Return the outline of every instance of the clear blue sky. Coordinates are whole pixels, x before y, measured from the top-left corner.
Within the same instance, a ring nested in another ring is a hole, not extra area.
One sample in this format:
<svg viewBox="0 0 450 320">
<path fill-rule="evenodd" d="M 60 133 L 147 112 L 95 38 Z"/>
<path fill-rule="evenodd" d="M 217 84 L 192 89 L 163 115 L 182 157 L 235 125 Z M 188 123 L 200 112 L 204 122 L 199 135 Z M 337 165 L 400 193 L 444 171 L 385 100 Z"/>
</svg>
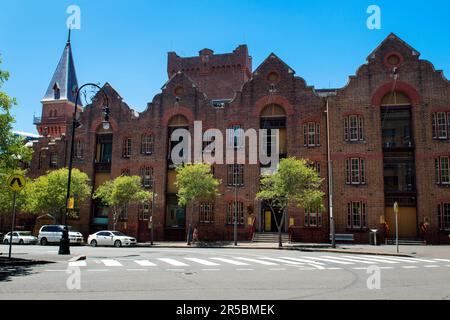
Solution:
<svg viewBox="0 0 450 320">
<path fill-rule="evenodd" d="M 18 107 L 13 111 L 17 119 L 15 129 L 36 133 L 32 120 L 33 113 L 40 115 L 42 99 L 64 47 L 67 36 L 66 20 L 68 16 L 66 9 L 71 3 L 81 7 L 81 30 L 74 30 L 72 37 L 73 50 L 79 84 L 87 82 L 109 82 L 133 108 L 142 112 L 167 79 L 166 68 L 167 51 L 174 51 L 183 56 L 197 55 L 199 50 L 206 47 L 213 49 L 216 53 L 230 52 L 240 44 L 246 43 L 253 58 L 254 69 L 273 51 L 310 84 L 317 88 L 340 87 L 346 84 L 348 76 L 354 74 L 359 65 L 363 64 L 368 54 L 392 31 L 422 53 L 421 58 L 429 60 L 450 79 L 450 0 L 409 1 L 350 0 L 340 1 L 190 0 L 177 1 L 99 0 L 44 1 L 0 0 L 0 53 L 3 58 L 2 68 L 11 72 L 11 79 L 3 89 L 18 100 Z M 366 27 L 367 7 L 376 3 L 381 9 L 381 30 L 370 30 Z"/>
</svg>

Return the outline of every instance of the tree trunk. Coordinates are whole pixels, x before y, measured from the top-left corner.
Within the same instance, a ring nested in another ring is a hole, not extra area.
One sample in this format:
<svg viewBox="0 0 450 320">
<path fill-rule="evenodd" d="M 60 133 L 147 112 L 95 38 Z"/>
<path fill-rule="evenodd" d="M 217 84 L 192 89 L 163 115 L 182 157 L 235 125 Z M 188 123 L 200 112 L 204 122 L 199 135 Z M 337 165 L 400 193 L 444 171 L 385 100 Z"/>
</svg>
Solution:
<svg viewBox="0 0 450 320">
<path fill-rule="evenodd" d="M 189 225 L 187 235 L 187 245 L 191 245 L 192 235 L 191 237 L 192 231 L 192 224 L 194 208 L 194 203 L 192 203 L 190 216 L 189 221 Z"/>
<path fill-rule="evenodd" d="M 278 234 L 279 248 L 283 247 L 282 246 L 282 237 L 281 230 L 284 223 L 285 217 L 285 210 L 283 210 L 282 214 L 282 218 L 280 224 L 276 227 L 278 227 Z"/>
</svg>

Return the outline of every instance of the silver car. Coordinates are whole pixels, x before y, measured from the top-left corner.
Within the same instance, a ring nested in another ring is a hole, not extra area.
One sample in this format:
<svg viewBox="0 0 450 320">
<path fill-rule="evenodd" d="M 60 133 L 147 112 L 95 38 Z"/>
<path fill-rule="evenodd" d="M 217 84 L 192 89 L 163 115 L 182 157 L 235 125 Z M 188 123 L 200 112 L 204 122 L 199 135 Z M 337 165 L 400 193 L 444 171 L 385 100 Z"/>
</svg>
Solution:
<svg viewBox="0 0 450 320">
<path fill-rule="evenodd" d="M 46 245 L 50 243 L 59 243 L 62 237 L 64 225 L 45 225 L 40 228 L 38 238 L 38 242 L 42 245 Z M 69 236 L 70 244 L 82 244 L 84 240 L 82 234 L 69 226 Z"/>
<path fill-rule="evenodd" d="M 19 245 L 28 244 L 36 244 L 37 242 L 37 237 L 33 236 L 31 232 L 29 231 L 14 231 L 12 234 L 12 243 L 15 244 L 21 244 Z M 5 244 L 9 244 L 11 233 L 12 232 L 8 232 L 4 237 L 3 242 Z"/>
<path fill-rule="evenodd" d="M 127 236 L 121 232 L 117 231 L 113 231 L 103 230 L 90 235 L 88 238 L 88 244 L 94 247 L 99 246 L 113 246 L 117 247 L 128 246 L 132 246 L 136 245 L 136 239 L 132 237 Z"/>
</svg>

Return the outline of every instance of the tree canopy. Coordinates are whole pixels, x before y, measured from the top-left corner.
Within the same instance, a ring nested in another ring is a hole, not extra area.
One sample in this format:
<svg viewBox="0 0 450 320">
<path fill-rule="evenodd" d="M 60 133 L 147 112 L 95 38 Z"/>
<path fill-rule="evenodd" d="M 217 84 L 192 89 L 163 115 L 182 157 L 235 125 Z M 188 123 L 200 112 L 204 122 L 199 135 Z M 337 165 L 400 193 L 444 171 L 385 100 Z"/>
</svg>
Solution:
<svg viewBox="0 0 450 320">
<path fill-rule="evenodd" d="M 1 91 L 2 86 L 9 78 L 9 73 L 0 69 L 0 175 L 8 174 L 7 171 L 13 169 L 18 169 L 21 163 L 30 161 L 32 152 L 30 148 L 26 147 L 23 139 L 12 132 L 12 125 L 15 121 L 13 115 L 11 114 L 11 110 L 17 103 L 15 99 L 8 96 L 5 92 Z M 0 56 L 0 66 L 2 61 Z"/>
<path fill-rule="evenodd" d="M 100 199 L 104 205 L 109 206 L 112 210 L 113 226 L 114 230 L 120 215 L 121 209 L 125 206 L 132 203 L 139 203 L 147 200 L 151 200 L 152 192 L 144 191 L 141 184 L 141 178 L 138 176 L 120 176 L 112 180 L 106 181 L 98 187 L 93 196 L 94 199 Z"/>
<path fill-rule="evenodd" d="M 50 172 L 37 178 L 27 185 L 24 191 L 25 202 L 23 207 L 23 211 L 35 214 L 49 214 L 56 222 L 61 221 L 62 214 L 65 214 L 68 174 L 68 168 L 62 168 Z M 74 198 L 78 203 L 84 201 L 90 194 L 89 178 L 87 174 L 77 169 L 72 169 L 71 186 L 70 196 Z"/>
<path fill-rule="evenodd" d="M 281 228 L 284 222 L 286 213 L 289 205 L 295 205 L 302 208 L 317 208 L 323 211 L 323 199 L 324 193 L 320 190 L 320 186 L 323 180 L 318 175 L 314 168 L 309 165 L 307 160 L 290 157 L 281 160 L 275 172 L 263 175 L 261 179 L 260 190 L 256 195 L 257 198 L 264 201 L 270 208 L 274 216 L 276 210 L 282 211 L 282 218 L 280 222 L 274 219 L 277 225 L 279 236 L 279 244 L 281 247 Z"/>
</svg>

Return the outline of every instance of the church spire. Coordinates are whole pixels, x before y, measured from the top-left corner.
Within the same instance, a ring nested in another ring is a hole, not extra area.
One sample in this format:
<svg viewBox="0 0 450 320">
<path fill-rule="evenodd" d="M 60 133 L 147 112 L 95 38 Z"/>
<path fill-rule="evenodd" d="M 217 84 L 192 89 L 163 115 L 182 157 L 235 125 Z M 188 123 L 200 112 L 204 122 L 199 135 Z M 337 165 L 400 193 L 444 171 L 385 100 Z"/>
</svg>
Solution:
<svg viewBox="0 0 450 320">
<path fill-rule="evenodd" d="M 66 100 L 75 103 L 75 90 L 78 86 L 74 63 L 72 54 L 71 45 L 71 31 L 69 27 L 68 39 L 56 69 L 46 92 L 42 101 L 42 102 L 60 100 Z"/>
</svg>

